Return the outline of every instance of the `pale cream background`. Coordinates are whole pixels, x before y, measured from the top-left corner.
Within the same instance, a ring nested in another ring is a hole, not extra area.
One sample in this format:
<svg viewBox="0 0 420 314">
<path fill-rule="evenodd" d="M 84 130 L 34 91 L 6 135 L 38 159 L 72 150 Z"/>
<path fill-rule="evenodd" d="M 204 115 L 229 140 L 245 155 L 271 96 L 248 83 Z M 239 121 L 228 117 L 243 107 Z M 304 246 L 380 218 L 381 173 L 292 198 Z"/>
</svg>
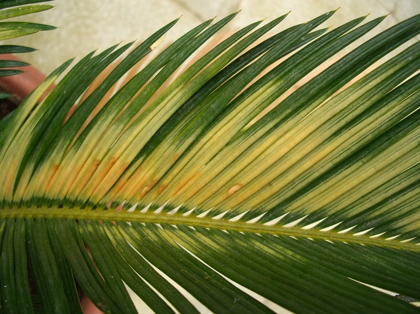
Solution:
<svg viewBox="0 0 420 314">
<path fill-rule="evenodd" d="M 342 7 L 324 26 L 336 26 L 344 22 L 370 13 L 368 20 L 390 13 L 390 15 L 371 35 L 375 34 L 407 18 L 420 13 L 420 0 L 282 0 L 162 0 L 60 0 L 51 2 L 56 7 L 50 11 L 26 17 L 23 20 L 49 24 L 59 27 L 56 31 L 41 33 L 9 42 L 17 43 L 37 48 L 37 52 L 22 56 L 28 61 L 33 64 L 46 74 L 50 72 L 66 60 L 75 56 L 81 57 L 95 49 L 102 50 L 117 43 L 125 43 L 135 40 L 142 40 L 156 30 L 172 20 L 183 14 L 182 18 L 178 23 L 169 33 L 165 41 L 169 42 L 198 24 L 214 16 L 223 17 L 240 9 L 241 13 L 229 24 L 230 29 L 236 29 L 252 22 L 266 18 L 270 20 L 291 11 L 290 15 L 275 29 L 280 30 L 297 23 L 304 22 L 330 10 Z M 142 303 L 138 300 L 138 308 L 140 313 L 149 313 Z M 200 307 L 202 312 L 208 312 L 204 308 Z M 369 37 L 365 35 L 364 40 Z"/>
</svg>

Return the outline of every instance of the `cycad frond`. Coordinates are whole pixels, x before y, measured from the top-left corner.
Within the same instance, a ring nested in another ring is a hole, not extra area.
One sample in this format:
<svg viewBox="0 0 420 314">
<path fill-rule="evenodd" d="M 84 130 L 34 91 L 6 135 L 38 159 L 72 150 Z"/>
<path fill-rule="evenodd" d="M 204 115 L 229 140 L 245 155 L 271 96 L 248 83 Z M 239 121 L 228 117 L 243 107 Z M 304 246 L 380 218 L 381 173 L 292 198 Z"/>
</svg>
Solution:
<svg viewBox="0 0 420 314">
<path fill-rule="evenodd" d="M 211 26 L 211 20 L 202 23 L 158 54 L 108 100 L 107 93 L 122 76 L 153 50 L 155 44 L 177 21 L 170 22 L 126 55 L 87 97 L 82 96 L 97 76 L 132 46 L 113 47 L 97 55 L 92 52 L 74 66 L 40 105 L 36 101 L 71 62 L 64 63 L 5 120 L 0 122 L 0 219 L 1 267 L 0 274 L 2 311 L 32 312 L 33 307 L 26 266 L 28 259 L 43 312 L 81 312 L 75 286 L 75 280 L 97 307 L 106 312 L 129 313 L 136 311 L 123 283 L 127 285 L 156 312 L 196 312 L 195 304 L 200 303 L 214 312 L 268 312 L 277 310 L 275 303 L 294 312 L 418 312 L 413 304 L 420 298 L 419 188 L 420 84 L 420 43 L 413 45 L 348 85 L 353 80 L 379 60 L 420 32 L 420 15 L 406 20 L 366 42 L 312 78 L 312 73 L 344 48 L 368 32 L 385 18 L 381 17 L 359 26 L 365 17 L 356 19 L 330 31 L 315 29 L 335 12 L 329 12 L 303 24 L 285 30 L 254 44 L 287 17 L 282 16 L 257 29 L 258 21 L 233 34 L 192 64 L 161 92 L 161 87 L 186 60 L 237 14 L 232 14 Z M 306 83 L 291 94 L 289 90 L 305 78 Z M 409 303 L 389 295 L 403 295 Z"/>
</svg>

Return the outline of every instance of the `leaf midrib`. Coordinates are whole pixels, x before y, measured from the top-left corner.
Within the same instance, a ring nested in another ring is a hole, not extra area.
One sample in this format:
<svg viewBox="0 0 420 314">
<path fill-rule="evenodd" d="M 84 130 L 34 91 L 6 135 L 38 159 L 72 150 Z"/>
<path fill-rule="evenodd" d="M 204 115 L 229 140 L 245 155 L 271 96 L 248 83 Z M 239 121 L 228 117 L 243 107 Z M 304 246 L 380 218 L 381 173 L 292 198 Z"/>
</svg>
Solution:
<svg viewBox="0 0 420 314">
<path fill-rule="evenodd" d="M 184 225 L 193 227 L 212 228 L 223 230 L 259 234 L 269 234 L 279 236 L 289 236 L 309 238 L 315 240 L 335 241 L 349 243 L 355 243 L 363 245 L 374 245 L 383 247 L 407 250 L 420 252 L 420 246 L 413 242 L 402 242 L 395 239 L 386 240 L 384 237 L 378 237 L 372 238 L 366 235 L 362 235 L 356 236 L 350 233 L 338 233 L 338 231 L 321 231 L 318 229 L 311 229 L 307 230 L 297 227 L 286 228 L 281 225 L 266 226 L 260 223 L 249 223 L 242 221 L 215 220 L 210 217 L 204 217 L 202 218 L 183 216 L 179 214 L 170 215 L 166 213 L 141 213 L 137 212 L 133 213 L 125 211 L 119 212 L 112 210 L 89 210 L 58 208 L 12 208 L 0 210 L 0 218 L 47 218 L 85 220 L 98 220 L 136 222 L 161 224 L 176 225 Z"/>
</svg>

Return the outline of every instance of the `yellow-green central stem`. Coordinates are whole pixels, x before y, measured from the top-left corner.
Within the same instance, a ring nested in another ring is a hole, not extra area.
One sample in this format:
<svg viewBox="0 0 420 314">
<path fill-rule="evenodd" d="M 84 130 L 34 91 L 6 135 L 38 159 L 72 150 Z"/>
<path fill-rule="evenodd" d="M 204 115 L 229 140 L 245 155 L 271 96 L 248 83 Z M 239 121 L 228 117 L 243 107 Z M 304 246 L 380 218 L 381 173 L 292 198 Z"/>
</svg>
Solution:
<svg viewBox="0 0 420 314">
<path fill-rule="evenodd" d="M 59 218 L 81 220 L 97 220 L 120 221 L 167 224 L 176 225 L 184 225 L 196 227 L 213 228 L 230 231 L 252 232 L 253 233 L 282 235 L 287 236 L 302 237 L 314 239 L 354 243 L 366 245 L 375 245 L 392 248 L 408 249 L 414 251 L 420 251 L 420 246 L 413 242 L 401 242 L 396 239 L 392 240 L 386 240 L 382 237 L 372 238 L 364 235 L 356 236 L 350 233 L 340 233 L 333 231 L 328 231 L 324 232 L 317 229 L 306 230 L 299 228 L 286 228 L 280 225 L 267 226 L 260 223 L 256 223 L 250 224 L 246 222 L 237 221 L 233 222 L 226 220 L 216 220 L 209 218 L 186 217 L 178 214 L 171 215 L 164 213 L 154 214 L 153 212 L 149 213 L 143 213 L 137 212 L 133 213 L 125 211 L 117 212 L 113 210 L 88 210 L 57 208 L 52 208 L 48 209 L 42 208 L 31 209 L 26 208 L 0 209 L 0 218 Z"/>
</svg>

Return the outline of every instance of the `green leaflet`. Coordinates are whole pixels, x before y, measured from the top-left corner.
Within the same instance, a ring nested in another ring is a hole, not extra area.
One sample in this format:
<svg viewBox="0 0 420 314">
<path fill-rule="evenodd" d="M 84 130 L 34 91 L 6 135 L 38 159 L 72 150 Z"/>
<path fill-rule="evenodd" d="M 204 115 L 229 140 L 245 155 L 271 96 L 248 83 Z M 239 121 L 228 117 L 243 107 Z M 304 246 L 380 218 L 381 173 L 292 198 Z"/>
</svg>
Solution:
<svg viewBox="0 0 420 314">
<path fill-rule="evenodd" d="M 20 7 L 16 8 L 12 8 L 0 11 L 0 20 L 2 20 L 6 19 L 20 16 L 48 10 L 54 7 L 50 5 L 30 5 L 28 6 Z"/>
<path fill-rule="evenodd" d="M 211 48 L 180 74 L 175 74 L 201 46 L 235 17 L 236 12 L 210 26 L 211 20 L 205 21 L 160 52 L 153 51 L 163 35 L 175 25 L 176 19 L 161 28 L 108 69 L 132 44 L 112 47 L 95 55 L 94 51 L 78 62 L 39 105 L 37 100 L 71 61 L 56 70 L 19 108 L 0 122 L 0 312 L 49 312 L 82 313 L 77 287 L 104 313 L 133 313 L 137 311 L 124 285 L 128 286 L 156 313 L 198 313 L 205 307 L 212 312 L 254 313 L 279 312 L 282 307 L 297 313 L 377 312 L 386 313 L 416 313 L 420 292 L 419 200 L 420 190 L 419 162 L 420 44 L 416 43 L 364 75 L 350 86 L 345 86 L 374 63 L 420 32 L 420 15 L 411 18 L 369 40 L 330 66 L 324 63 L 385 19 L 380 17 L 359 25 L 366 17 L 358 18 L 329 31 L 315 28 L 335 13 L 331 11 L 307 22 L 262 38 L 285 18 L 286 14 L 258 28 L 260 21 L 244 27 Z M 150 52 L 151 59 L 110 98 L 114 84 Z M 109 72 L 88 97 L 82 96 L 103 71 Z M 2 46 L 0 52 L 27 52 L 26 47 Z M 38 1 L 5 1 L 0 9 Z M 19 14 L 18 7 L 0 11 L 0 17 Z M 23 66 L 20 62 L 0 61 L 0 66 Z M 22 14 L 49 7 L 26 6 Z M 2 24 L 5 34 L 19 24 Z M 23 23 L 27 30 L 44 28 Z M 313 71 L 323 67 L 317 76 Z"/>
<path fill-rule="evenodd" d="M 15 75 L 23 73 L 23 71 L 21 70 L 0 70 L 0 77 L 12 76 Z"/>
<path fill-rule="evenodd" d="M 0 99 L 5 99 L 13 95 L 10 94 L 2 93 L 1 93 L 0 94 Z M 2 119 L 1 121 L 3 121 Z"/>
<path fill-rule="evenodd" d="M 33 48 L 23 46 L 11 45 L 3 45 L 1 46 L 0 47 L 0 53 L 5 54 L 14 53 L 26 53 L 31 52 L 36 50 Z"/>
<path fill-rule="evenodd" d="M 48 25 L 31 23 L 23 22 L 0 22 L 0 40 L 5 40 L 18 37 L 24 36 L 42 31 L 46 31 L 55 29 L 56 28 Z"/>
<path fill-rule="evenodd" d="M 8 0 L 4 1 L 0 4 L 0 9 L 4 9 L 5 8 L 18 6 L 23 5 L 32 4 L 34 3 L 47 2 L 52 0 Z"/>
<path fill-rule="evenodd" d="M 0 60 L 0 67 L 17 67 L 29 65 L 25 62 L 12 60 Z"/>
</svg>

